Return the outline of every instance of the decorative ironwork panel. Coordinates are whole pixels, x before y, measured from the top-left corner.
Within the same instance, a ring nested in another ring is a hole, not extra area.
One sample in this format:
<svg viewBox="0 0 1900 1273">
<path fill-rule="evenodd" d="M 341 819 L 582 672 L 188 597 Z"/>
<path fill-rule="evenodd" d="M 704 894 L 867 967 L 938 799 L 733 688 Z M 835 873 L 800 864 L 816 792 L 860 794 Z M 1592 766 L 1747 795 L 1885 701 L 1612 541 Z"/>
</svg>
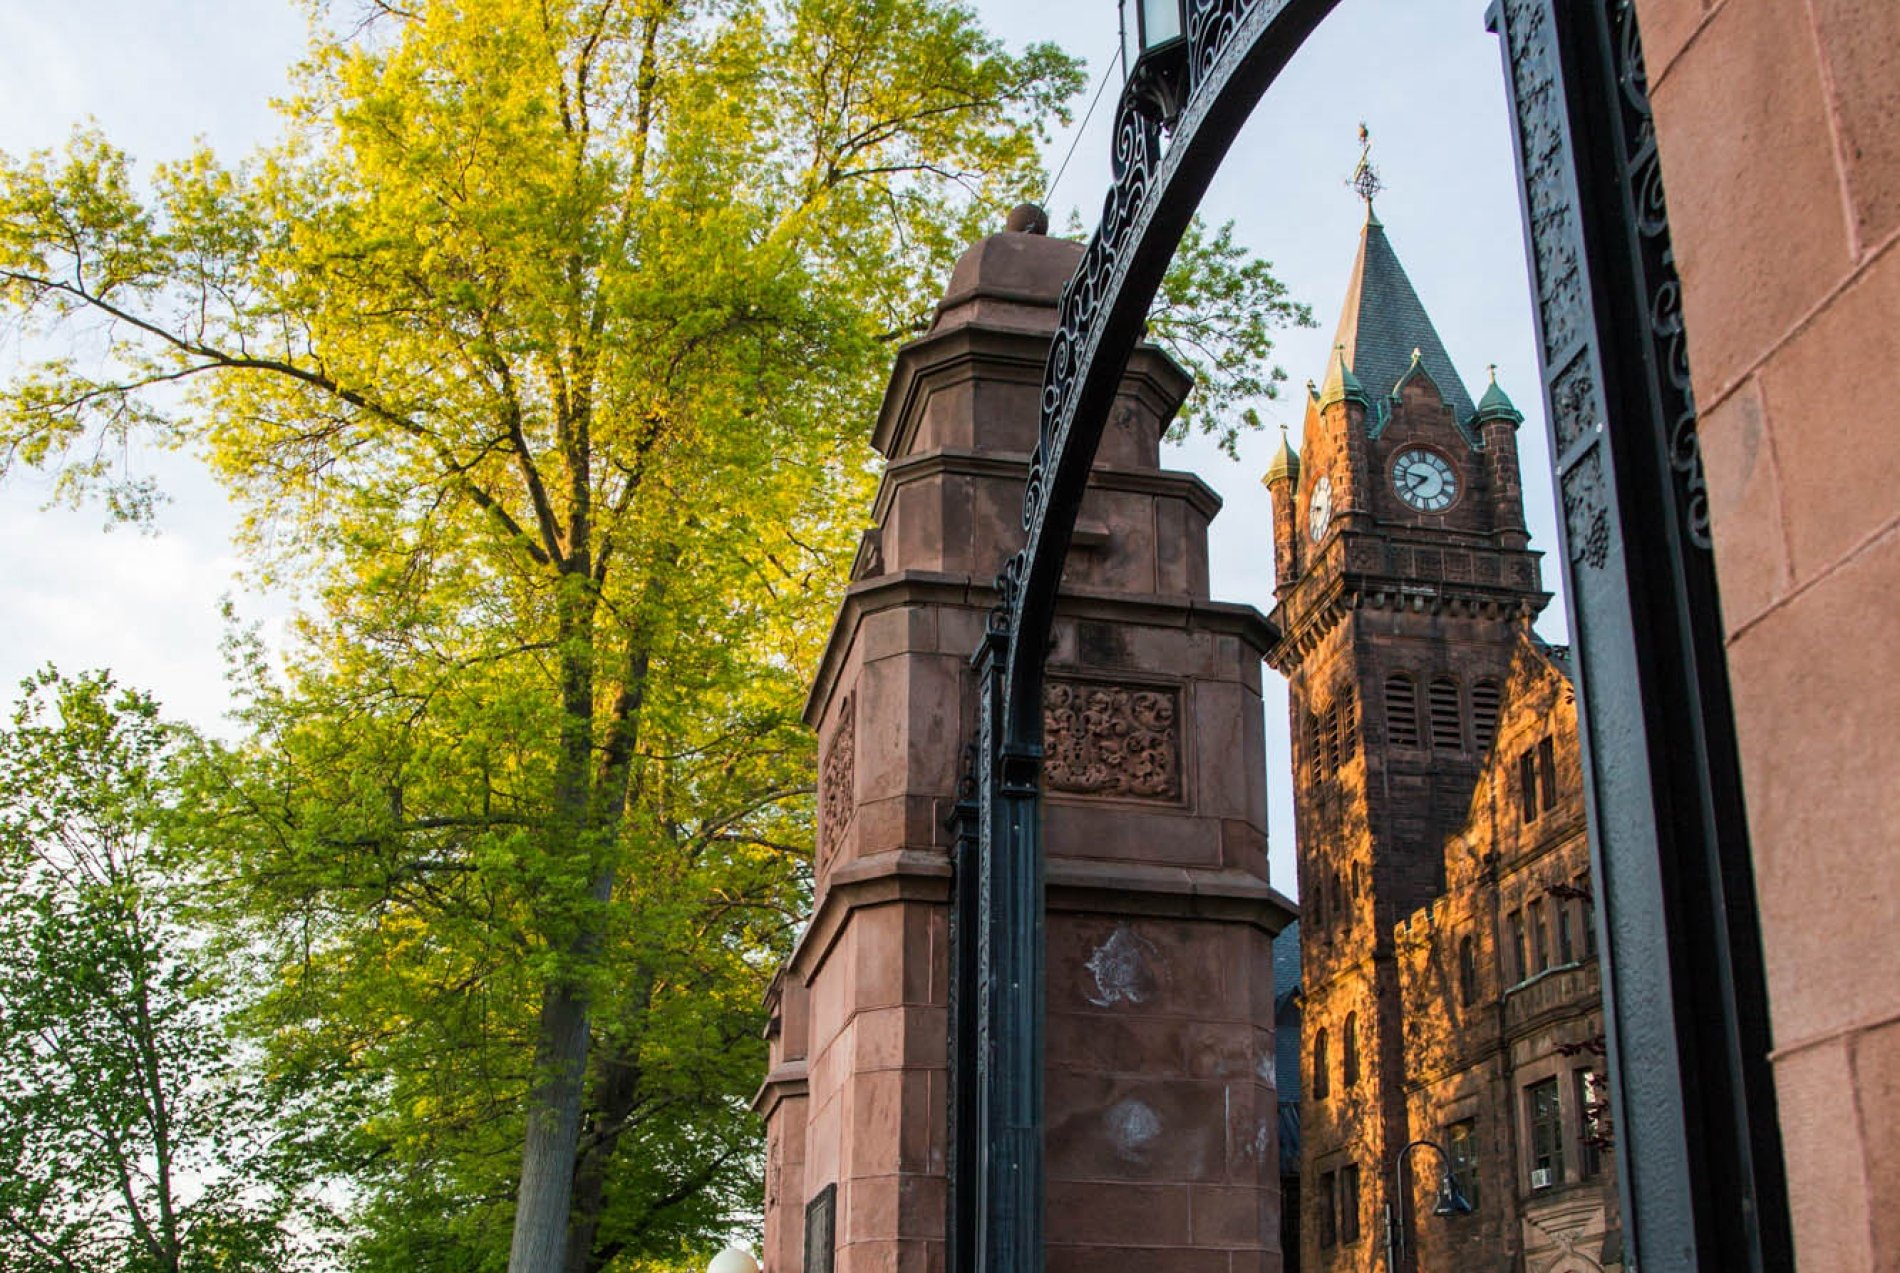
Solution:
<svg viewBox="0 0 1900 1273">
<path fill-rule="evenodd" d="M 1040 724 L 1042 654 L 1075 515 L 1111 403 L 1178 240 L 1237 132 L 1278 71 L 1337 0 L 1189 0 L 1188 97 L 1167 141 L 1137 94 L 1123 93 L 1113 129 L 1112 178 L 1101 219 L 1063 296 L 1044 377 L 1038 438 L 1025 488 L 1023 514 L 1026 543 L 998 574 L 997 587 L 1010 643 L 1004 719 L 1011 738 L 1031 743 Z"/>
<path fill-rule="evenodd" d="M 1491 21 L 1504 36 L 1550 416 L 1555 432 L 1570 578 L 1586 681 L 1615 687 L 1584 702 L 1590 729 L 1630 750 L 1594 749 L 1593 822 L 1617 848 L 1597 863 L 1618 904 L 1612 937 L 1622 975 L 1616 986 L 1638 1027 L 1621 1040 L 1623 1098 L 1645 1117 L 1618 1123 L 1647 1137 L 1639 1205 L 1626 1210 L 1652 1252 L 1692 1251 L 1711 1208 L 1690 1202 L 1691 1163 L 1719 1184 L 1696 1183 L 1696 1199 L 1730 1205 L 1746 1230 L 1764 1196 L 1734 1183 L 1719 1146 L 1689 1144 L 1675 1014 L 1685 1010 L 1678 976 L 1701 956 L 1683 944 L 1710 935 L 1725 943 L 1754 921 L 1720 846 L 1747 842 L 1735 820 L 1733 755 L 1721 754 L 1727 684 L 1699 658 L 1716 610 L 1707 564 L 1686 567 L 1678 544 L 1707 548 L 1707 516 L 1676 286 L 1633 12 L 1626 0 L 1497 0 Z M 1063 563 L 1104 422 L 1170 257 L 1228 146 L 1276 74 L 1337 0 L 1189 0 L 1186 100 L 1167 140 L 1136 92 L 1125 93 L 1113 125 L 1112 182 L 1099 224 L 1063 297 L 1043 384 L 1039 432 L 1024 495 L 1025 546 L 997 575 L 998 602 L 980 655 L 979 753 L 973 762 L 977 835 L 975 887 L 976 954 L 959 961 L 963 1005 L 974 1003 L 976 1099 L 958 1103 L 981 1123 L 978 1157 L 959 1161 L 956 1190 L 973 1204 L 970 1257 L 984 1273 L 1032 1273 L 1041 1267 L 1041 860 L 1037 786 L 1045 739 L 1044 660 Z M 1146 745 L 1133 779 L 1075 711 L 1074 692 L 1047 726 L 1049 782 L 1146 796 L 1180 756 Z M 1643 439 L 1610 436 L 1612 417 L 1637 430 L 1661 420 L 1662 469 L 1674 482 L 1661 490 L 1642 466 Z M 1705 852 L 1727 906 L 1683 890 L 1694 865 L 1672 860 L 1679 840 Z M 1721 1118 L 1721 1099 L 1762 1100 L 1745 1076 L 1695 1095 L 1698 1127 Z M 1716 962 L 1725 993 L 1713 1016 L 1735 1005 L 1733 976 L 1752 977 L 1745 933 Z M 1730 1015 L 1692 1027 L 1686 1054 L 1714 1063 Z M 1683 702 L 1694 711 L 1690 725 L 1674 731 L 1647 706 Z M 1723 1038 L 1761 1056 L 1746 1023 Z M 1104 717 L 1140 722 L 1133 698 Z M 1591 205 L 1580 201 L 1579 167 L 1590 172 Z M 1585 162 L 1572 132 L 1585 119 Z M 1659 803 L 1680 825 L 1658 826 Z"/>
<path fill-rule="evenodd" d="M 1177 801 L 1181 793 L 1178 691 L 1171 688 L 1133 687 L 1072 680 L 1051 680 L 1045 689 L 1043 778 L 1048 790 L 1092 795 Z"/>
<path fill-rule="evenodd" d="M 1710 548 L 1708 501 L 1697 437 L 1697 415 L 1690 375 L 1679 279 L 1675 268 L 1658 152 L 1639 31 L 1633 0 L 1615 0 L 1611 14 L 1614 64 L 1622 126 L 1616 131 L 1635 233 L 1635 270 L 1645 302 L 1650 355 L 1649 387 L 1657 417 L 1665 423 L 1669 461 L 1677 491 L 1680 523 L 1689 543 L 1707 552 Z"/>
<path fill-rule="evenodd" d="M 1501 37 L 1511 99 L 1571 603 L 1594 873 L 1603 897 L 1605 996 L 1625 1221 L 1645 1273 L 1716 1267 L 1761 1273 L 1790 1263 L 1772 1085 L 1764 1060 L 1770 1046 L 1743 810 L 1680 302 L 1634 9 L 1628 0 L 1495 0 L 1489 20 Z"/>
</svg>

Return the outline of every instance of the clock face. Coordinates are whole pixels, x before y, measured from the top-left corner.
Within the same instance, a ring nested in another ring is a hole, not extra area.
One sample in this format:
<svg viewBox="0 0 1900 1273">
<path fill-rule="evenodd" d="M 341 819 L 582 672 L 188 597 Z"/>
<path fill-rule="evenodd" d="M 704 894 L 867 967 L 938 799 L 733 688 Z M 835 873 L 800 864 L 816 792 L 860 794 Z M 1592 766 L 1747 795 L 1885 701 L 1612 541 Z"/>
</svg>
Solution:
<svg viewBox="0 0 1900 1273">
<path fill-rule="evenodd" d="M 1458 496 L 1458 478 L 1450 463 L 1437 453 L 1420 448 L 1413 448 L 1400 453 L 1393 464 L 1392 477 L 1395 489 L 1403 501 L 1419 511 L 1439 512 L 1449 507 Z"/>
<path fill-rule="evenodd" d="M 1332 490 L 1329 476 L 1322 475 L 1314 485 L 1309 504 L 1309 533 L 1312 540 L 1316 542 L 1322 538 L 1330 521 Z"/>
</svg>

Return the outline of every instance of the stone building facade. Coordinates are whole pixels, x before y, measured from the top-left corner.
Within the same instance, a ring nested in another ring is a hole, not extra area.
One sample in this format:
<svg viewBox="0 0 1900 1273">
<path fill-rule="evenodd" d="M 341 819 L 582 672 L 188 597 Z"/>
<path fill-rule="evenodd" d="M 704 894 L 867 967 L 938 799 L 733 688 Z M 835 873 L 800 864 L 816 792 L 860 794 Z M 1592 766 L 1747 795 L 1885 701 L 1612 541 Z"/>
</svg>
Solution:
<svg viewBox="0 0 1900 1273">
<path fill-rule="evenodd" d="M 1541 645 L 1529 626 L 1549 599 L 1525 527 L 1515 431 L 1522 419 L 1495 380 L 1474 404 L 1370 208 L 1325 380 L 1309 391 L 1301 456 L 1284 444 L 1264 478 L 1273 496 L 1278 640 L 1267 657 L 1289 679 L 1301 893 L 1301 1002 L 1305 1063 L 1301 1117 L 1300 1268 L 1309 1272 L 1383 1268 L 1387 1203 L 1407 1208 L 1408 1269 L 1578 1272 L 1621 1268 L 1619 1230 L 1602 1097 L 1602 1028 L 1573 690 L 1559 653 Z M 1404 1146 L 1422 1138 L 1446 1147 L 1476 1209 L 1467 1217 L 1428 1219 L 1441 1166 L 1429 1149 L 1407 1155 L 1409 1197 L 1391 1192 Z"/>
<path fill-rule="evenodd" d="M 1067 568 L 1050 659 L 1045 715 L 1047 1267 L 1052 1273 L 1134 1267 L 1166 1273 L 1278 1273 L 1280 1221 L 1272 941 L 1293 913 L 1267 879 L 1261 661 L 1270 634 L 1258 610 L 1209 599 L 1206 532 L 1219 500 L 1198 478 L 1159 468 L 1159 437 L 1190 385 L 1181 369 L 1150 347 L 1133 358 L 1098 456 Z M 770 1070 L 757 1102 L 768 1130 L 764 1267 L 770 1273 L 944 1269 L 950 1139 L 946 1041 L 953 839 L 948 826 L 974 727 L 976 682 L 970 661 L 996 598 L 991 580 L 1022 539 L 1020 512 L 1057 302 L 1081 245 L 1012 230 L 977 243 L 958 263 L 931 330 L 900 353 L 873 440 L 888 461 L 863 547 L 807 707 L 821 756 L 815 913 L 771 994 Z"/>
</svg>

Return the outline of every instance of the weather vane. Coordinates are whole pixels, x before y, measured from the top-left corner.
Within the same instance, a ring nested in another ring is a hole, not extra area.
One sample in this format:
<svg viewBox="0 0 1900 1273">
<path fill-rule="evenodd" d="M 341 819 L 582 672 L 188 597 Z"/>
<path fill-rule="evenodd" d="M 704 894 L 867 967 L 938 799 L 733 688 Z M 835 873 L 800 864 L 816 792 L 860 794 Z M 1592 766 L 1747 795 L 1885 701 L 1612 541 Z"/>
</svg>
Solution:
<svg viewBox="0 0 1900 1273">
<path fill-rule="evenodd" d="M 1376 168 L 1370 160 L 1371 141 L 1368 126 L 1362 121 L 1359 125 L 1358 132 L 1361 148 L 1358 161 L 1347 184 L 1353 187 L 1367 205 L 1369 212 L 1375 196 L 1385 188 Z"/>
</svg>

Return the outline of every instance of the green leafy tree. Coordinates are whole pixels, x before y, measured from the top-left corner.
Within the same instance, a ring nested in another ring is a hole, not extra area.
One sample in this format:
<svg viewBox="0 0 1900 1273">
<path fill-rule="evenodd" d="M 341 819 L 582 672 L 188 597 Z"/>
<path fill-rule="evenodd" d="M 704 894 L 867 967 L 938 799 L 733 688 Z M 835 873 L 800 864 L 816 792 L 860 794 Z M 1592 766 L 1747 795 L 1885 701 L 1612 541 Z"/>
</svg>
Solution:
<svg viewBox="0 0 1900 1273">
<path fill-rule="evenodd" d="M 1188 225 L 1148 317 L 1150 336 L 1194 376 L 1195 389 L 1168 431 L 1168 439 L 1178 441 L 1194 433 L 1213 436 L 1228 457 L 1237 458 L 1241 434 L 1263 428 L 1256 403 L 1276 398 L 1287 373 L 1271 361 L 1275 331 L 1285 326 L 1315 326 L 1309 305 L 1293 301 L 1267 261 L 1255 257 L 1234 239 L 1235 223 L 1230 220 L 1211 230 L 1198 216 Z"/>
<path fill-rule="evenodd" d="M 0 174 L 0 273 L 6 301 L 30 326 L 94 325 L 97 359 L 46 363 L 8 387 L 6 453 L 140 509 L 143 488 L 114 486 L 100 444 L 138 431 L 201 446 L 245 506 L 260 561 L 312 600 L 286 693 L 259 693 L 257 781 L 231 783 L 253 814 L 232 869 L 281 957 L 276 1046 L 325 1045 L 309 1077 L 356 1084 L 353 1129 L 369 1205 L 392 1263 L 426 1249 L 429 1227 L 452 1226 L 479 1249 L 507 1204 L 495 1186 L 516 1172 L 512 1268 L 604 1267 L 646 1228 L 676 1245 L 688 1229 L 649 1214 L 709 1169 L 695 1157 L 740 1118 L 734 1074 L 687 1094 L 713 1056 L 749 1057 L 734 1025 L 782 941 L 808 818 L 781 807 L 802 797 L 808 746 L 792 714 L 869 474 L 861 442 L 841 443 L 841 425 L 869 419 L 884 332 L 905 326 L 956 244 L 1035 176 L 1035 124 L 1077 88 L 1076 67 L 1051 48 L 1008 56 L 959 7 L 930 0 L 794 0 L 788 3 L 445 0 L 377 9 L 348 39 L 317 36 L 277 148 L 234 170 L 205 153 L 158 171 L 145 201 L 123 155 L 93 134 Z M 636 1145 L 632 1118 L 666 1108 L 681 1134 Z M 153 391 L 183 385 L 182 409 Z M 729 1180 L 752 1167 L 724 1154 Z"/>
<path fill-rule="evenodd" d="M 85 359 L 40 362 L 0 394 L 0 465 L 36 465 L 138 517 L 151 492 L 111 462 L 118 440 L 148 436 L 201 450 L 245 509 L 253 560 L 306 603 L 287 670 L 247 676 L 249 742 L 196 775 L 200 828 L 221 856 L 222 921 L 234 946 L 271 952 L 274 987 L 251 1012 L 301 1136 L 360 1200 L 356 1262 L 373 1268 L 591 1270 L 685 1257 L 756 1207 L 757 1139 L 744 1104 L 759 1074 L 758 995 L 803 909 L 811 829 L 811 743 L 796 710 L 842 582 L 873 472 L 864 442 L 894 336 L 914 329 L 955 253 L 1037 180 L 1037 130 L 1081 84 L 1077 65 L 1048 46 L 1010 55 L 948 0 L 423 0 L 367 5 L 344 36 L 319 26 L 286 111 L 283 143 L 235 168 L 206 153 L 159 169 L 144 192 L 125 156 L 95 134 L 0 167 L 0 301 L 31 331 L 85 332 Z M 1189 279 L 1184 305 L 1265 296 L 1223 237 L 1197 259 L 1236 278 Z M 1264 327 L 1240 337 L 1263 355 Z"/>
<path fill-rule="evenodd" d="M 303 1263 L 290 1218 L 300 1201 L 289 1159 L 281 1152 L 266 1091 L 223 1023 L 232 998 L 201 932 L 188 921 L 197 865 L 173 809 L 180 760 L 193 750 L 190 736 L 162 721 L 151 698 L 118 688 L 103 673 L 68 679 L 48 671 L 29 681 L 10 728 L 0 732 L 0 1269 L 7 1273 L 126 1273 L 287 1269 Z M 311 1212 L 299 1227 L 309 1237 Z"/>
</svg>

